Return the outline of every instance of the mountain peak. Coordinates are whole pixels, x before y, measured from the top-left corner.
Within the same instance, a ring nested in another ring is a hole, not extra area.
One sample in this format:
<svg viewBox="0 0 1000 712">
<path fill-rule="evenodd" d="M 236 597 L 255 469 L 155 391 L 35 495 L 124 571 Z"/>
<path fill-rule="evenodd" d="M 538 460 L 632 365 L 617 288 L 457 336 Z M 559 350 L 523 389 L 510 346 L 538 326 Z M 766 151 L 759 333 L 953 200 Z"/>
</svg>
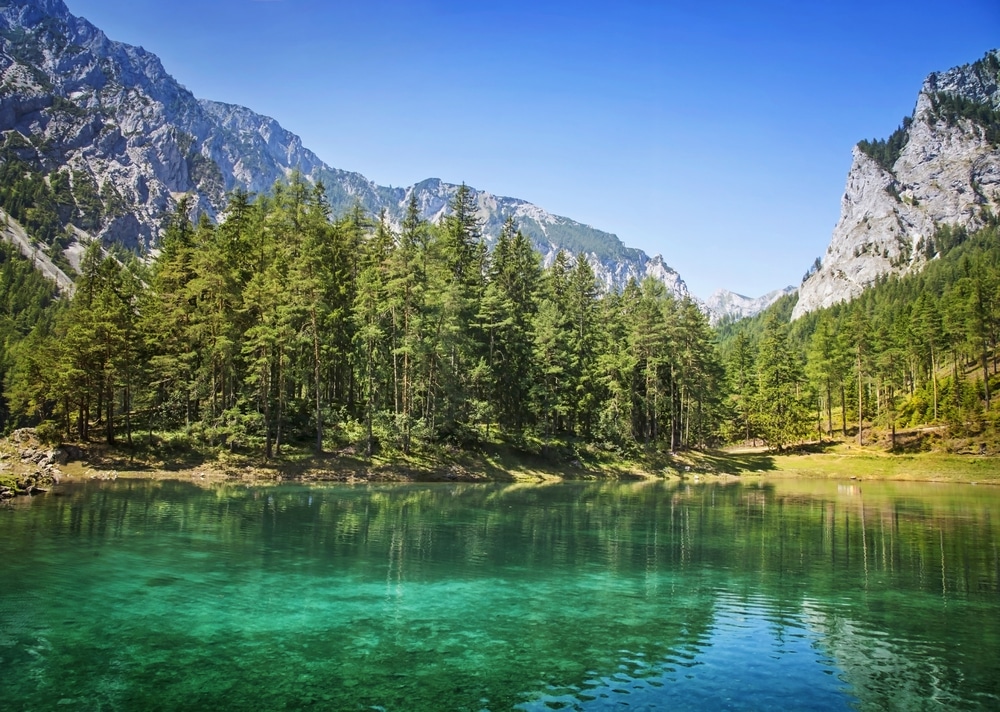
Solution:
<svg viewBox="0 0 1000 712">
<path fill-rule="evenodd" d="M 62 0 L 7 0 L 0 9 L 0 13 L 7 15 L 14 15 L 19 18 L 15 25 L 23 27 L 34 27 L 46 18 L 53 18 L 68 19 L 73 18 L 68 8 Z"/>
<path fill-rule="evenodd" d="M 384 209 L 392 221 L 400 222 L 410 195 L 416 195 L 422 217 L 435 222 L 445 216 L 457 186 L 432 177 L 406 189 L 381 187 L 360 174 L 330 167 L 274 120 L 245 107 L 197 98 L 166 72 L 157 56 L 138 47 L 112 41 L 86 20 L 72 16 L 62 0 L 14 0 L 0 6 L 0 23 L 9 30 L 0 37 L 0 73 L 8 84 L 0 98 L 0 136 L 17 144 L 17 157 L 47 176 L 66 170 L 73 187 L 107 195 L 94 218 L 76 225 L 103 239 L 142 252 L 156 245 L 165 219 L 186 195 L 194 211 L 214 218 L 224 212 L 229 193 L 236 188 L 263 194 L 297 170 L 310 181 L 323 180 L 334 212 L 343 213 L 357 203 L 374 215 Z M 659 256 L 651 258 L 640 250 L 626 247 L 617 236 L 552 213 L 528 202 L 473 189 L 488 242 L 495 240 L 509 215 L 545 256 L 551 259 L 558 250 L 586 256 L 607 288 L 621 288 L 629 279 L 653 275 L 680 297 L 688 293 L 682 279 Z"/>
<path fill-rule="evenodd" d="M 861 141 L 855 148 L 841 207 L 841 215 L 820 268 L 803 282 L 792 317 L 797 318 L 811 311 L 854 298 L 881 277 L 916 270 L 935 257 L 934 236 L 943 227 L 974 230 L 982 226 L 989 215 L 1000 214 L 1000 50 L 990 50 L 981 60 L 942 72 L 931 73 L 923 83 L 913 112 L 892 136 L 883 141 Z"/>
<path fill-rule="evenodd" d="M 979 60 L 941 72 L 931 72 L 924 81 L 921 91 L 921 96 L 929 96 L 941 92 L 963 97 L 969 100 L 995 108 L 1000 108 L 1000 90 L 997 85 L 1000 80 L 1000 49 L 994 49 L 987 52 Z"/>
<path fill-rule="evenodd" d="M 716 289 L 705 303 L 705 308 L 708 313 L 710 322 L 714 325 L 726 319 L 741 319 L 751 317 L 766 309 L 782 297 L 795 292 L 795 287 L 790 286 L 775 290 L 756 298 L 752 298 L 724 289 Z"/>
</svg>

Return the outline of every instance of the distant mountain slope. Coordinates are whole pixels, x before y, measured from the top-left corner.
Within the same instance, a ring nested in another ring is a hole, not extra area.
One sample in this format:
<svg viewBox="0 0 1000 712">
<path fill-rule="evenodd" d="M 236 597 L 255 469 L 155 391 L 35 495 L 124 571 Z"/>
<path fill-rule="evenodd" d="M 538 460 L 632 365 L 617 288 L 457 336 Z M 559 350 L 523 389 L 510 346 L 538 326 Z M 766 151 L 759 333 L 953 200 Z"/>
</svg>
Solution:
<svg viewBox="0 0 1000 712">
<path fill-rule="evenodd" d="M 704 304 L 711 323 L 715 325 L 726 319 L 742 319 L 751 317 L 765 310 L 781 298 L 796 291 L 795 287 L 789 286 L 782 289 L 774 290 L 762 296 L 755 298 L 751 298 L 723 289 L 716 290 Z"/>
<path fill-rule="evenodd" d="M 893 135 L 884 141 L 862 141 L 855 147 L 840 215 L 821 267 L 803 283 L 792 318 L 854 297 L 882 275 L 904 273 L 921 267 L 936 254 L 933 235 L 942 226 L 955 226 L 972 231 L 1000 212 L 1000 50 L 993 50 L 976 62 L 926 77 L 913 113 Z"/>
<path fill-rule="evenodd" d="M 432 178 L 409 188 L 385 188 L 356 173 L 332 168 L 303 146 L 300 139 L 273 120 L 243 107 L 198 99 L 168 74 L 157 57 L 143 49 L 111 40 L 86 20 L 73 16 L 61 0 L 10 0 L 0 5 L 0 133 L 6 155 L 33 167 L 49 180 L 63 170 L 74 193 L 99 193 L 100 202 L 88 221 L 69 216 L 76 226 L 143 253 L 156 245 L 164 216 L 173 211 L 182 195 L 191 195 L 194 209 L 216 219 L 225 209 L 228 192 L 236 188 L 262 193 L 297 169 L 310 180 L 323 180 L 335 211 L 343 211 L 358 202 L 373 214 L 384 208 L 392 219 L 399 220 L 411 193 L 416 193 L 424 218 L 439 220 L 458 186 Z M 617 236 L 550 213 L 530 203 L 473 189 L 489 242 L 496 238 L 505 219 L 511 215 L 549 261 L 559 249 L 586 254 L 604 284 L 619 287 L 630 278 L 657 277 L 676 295 L 688 295 L 685 283 L 663 260 L 624 246 Z"/>
</svg>

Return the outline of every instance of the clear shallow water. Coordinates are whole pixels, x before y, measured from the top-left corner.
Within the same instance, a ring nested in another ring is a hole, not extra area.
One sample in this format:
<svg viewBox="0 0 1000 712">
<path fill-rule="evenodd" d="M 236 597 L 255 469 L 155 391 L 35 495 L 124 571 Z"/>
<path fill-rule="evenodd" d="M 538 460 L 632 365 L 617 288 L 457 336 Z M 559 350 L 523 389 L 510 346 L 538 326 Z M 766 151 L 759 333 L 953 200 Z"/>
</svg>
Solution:
<svg viewBox="0 0 1000 712">
<path fill-rule="evenodd" d="M 750 710 L 999 709 L 1000 693 L 1000 490 L 982 487 L 785 482 L 763 485 L 570 484 L 566 485 L 202 488 L 184 482 L 120 481 L 78 485 L 0 510 L 0 705 L 5 709 L 155 710 L 160 709 L 610 710 L 707 709 Z"/>
</svg>

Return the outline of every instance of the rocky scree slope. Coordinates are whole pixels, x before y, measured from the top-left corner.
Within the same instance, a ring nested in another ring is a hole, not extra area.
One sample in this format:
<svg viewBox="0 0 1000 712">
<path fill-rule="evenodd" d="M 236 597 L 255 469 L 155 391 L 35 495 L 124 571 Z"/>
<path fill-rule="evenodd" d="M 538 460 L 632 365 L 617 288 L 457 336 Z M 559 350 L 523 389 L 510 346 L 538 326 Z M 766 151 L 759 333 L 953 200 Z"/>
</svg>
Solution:
<svg viewBox="0 0 1000 712">
<path fill-rule="evenodd" d="M 392 221 L 399 223 L 411 194 L 415 193 L 424 218 L 435 221 L 443 216 L 458 186 L 432 179 L 404 189 L 379 186 L 359 174 L 330 167 L 302 145 L 301 140 L 274 121 L 243 107 L 198 99 L 166 72 L 158 58 L 147 50 L 110 40 L 87 20 L 73 16 L 61 0 L 10 0 L 0 3 L 0 143 L 6 154 L 31 165 L 49 180 L 57 172 L 66 170 L 77 193 L 88 182 L 101 197 L 102 209 L 95 224 L 75 224 L 106 242 L 116 242 L 143 254 L 156 247 L 165 217 L 174 211 L 181 197 L 189 195 L 192 212 L 218 219 L 224 215 L 228 193 L 236 188 L 259 194 L 297 170 L 310 181 L 323 180 L 335 212 L 342 212 L 358 202 L 374 215 L 384 208 Z M 626 246 L 614 235 L 550 213 L 530 203 L 473 189 L 488 244 L 495 240 L 505 219 L 510 215 L 550 263 L 560 249 L 586 256 L 605 286 L 620 288 L 631 278 L 656 277 L 676 296 L 688 296 L 683 279 L 662 260 Z"/>
<path fill-rule="evenodd" d="M 802 283 L 792 318 L 853 298 L 880 277 L 918 269 L 935 256 L 934 233 L 943 226 L 976 230 L 1000 210 L 1000 50 L 991 50 L 979 61 L 926 77 L 912 114 L 887 141 L 861 142 L 855 147 L 839 218 L 820 268 Z"/>
</svg>

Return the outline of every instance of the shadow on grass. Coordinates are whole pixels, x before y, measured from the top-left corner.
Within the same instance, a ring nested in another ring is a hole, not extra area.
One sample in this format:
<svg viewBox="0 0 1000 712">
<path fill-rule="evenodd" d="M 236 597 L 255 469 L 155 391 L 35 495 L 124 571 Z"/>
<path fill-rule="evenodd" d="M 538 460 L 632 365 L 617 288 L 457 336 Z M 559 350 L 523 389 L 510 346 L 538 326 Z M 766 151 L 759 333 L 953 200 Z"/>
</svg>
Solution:
<svg viewBox="0 0 1000 712">
<path fill-rule="evenodd" d="M 773 454 L 769 452 L 739 453 L 730 453 L 723 451 L 709 451 L 702 454 L 701 459 L 714 473 L 735 475 L 767 472 L 777 470 Z"/>
<path fill-rule="evenodd" d="M 800 444 L 780 451 L 771 450 L 750 452 L 730 452 L 722 450 L 713 450 L 702 453 L 699 459 L 709 469 L 715 473 L 735 475 L 772 472 L 779 469 L 776 462 L 775 457 L 779 455 L 815 455 L 829 453 L 839 444 L 834 441 L 823 441 Z"/>
<path fill-rule="evenodd" d="M 99 470 L 125 470 L 135 472 L 177 472 L 197 468 L 213 462 L 216 458 L 215 453 L 167 444 L 157 443 L 151 444 L 138 439 L 131 445 L 121 442 L 109 446 L 105 443 L 89 442 L 85 447 L 87 464 Z"/>
<path fill-rule="evenodd" d="M 522 443 L 502 444 L 488 443 L 479 446 L 475 464 L 489 480 L 500 482 L 516 482 L 519 478 L 513 473 L 520 472 L 529 472 L 567 478 L 572 478 L 582 473 L 573 471 L 582 466 L 577 460 L 575 468 L 573 463 L 574 457 L 552 452 L 543 447 L 538 453 Z M 567 456 L 570 462 L 566 462 Z"/>
<path fill-rule="evenodd" d="M 724 474 L 735 475 L 773 472 L 779 469 L 775 459 L 776 455 L 802 455 L 823 454 L 831 451 L 838 443 L 831 441 L 805 443 L 779 451 L 772 450 L 748 452 L 731 452 L 723 450 L 714 450 L 703 452 L 698 459 L 703 464 L 705 468 L 716 474 Z"/>
<path fill-rule="evenodd" d="M 825 440 L 827 441 L 812 442 L 800 444 L 786 449 L 779 454 L 797 454 L 801 455 L 816 454 L 822 454 L 827 453 L 834 449 L 839 443 L 836 441 Z"/>
<path fill-rule="evenodd" d="M 897 431 L 894 446 L 889 449 L 894 454 L 907 454 L 911 455 L 931 451 L 934 443 L 941 441 L 941 433 L 936 429 L 913 429 Z"/>
</svg>

